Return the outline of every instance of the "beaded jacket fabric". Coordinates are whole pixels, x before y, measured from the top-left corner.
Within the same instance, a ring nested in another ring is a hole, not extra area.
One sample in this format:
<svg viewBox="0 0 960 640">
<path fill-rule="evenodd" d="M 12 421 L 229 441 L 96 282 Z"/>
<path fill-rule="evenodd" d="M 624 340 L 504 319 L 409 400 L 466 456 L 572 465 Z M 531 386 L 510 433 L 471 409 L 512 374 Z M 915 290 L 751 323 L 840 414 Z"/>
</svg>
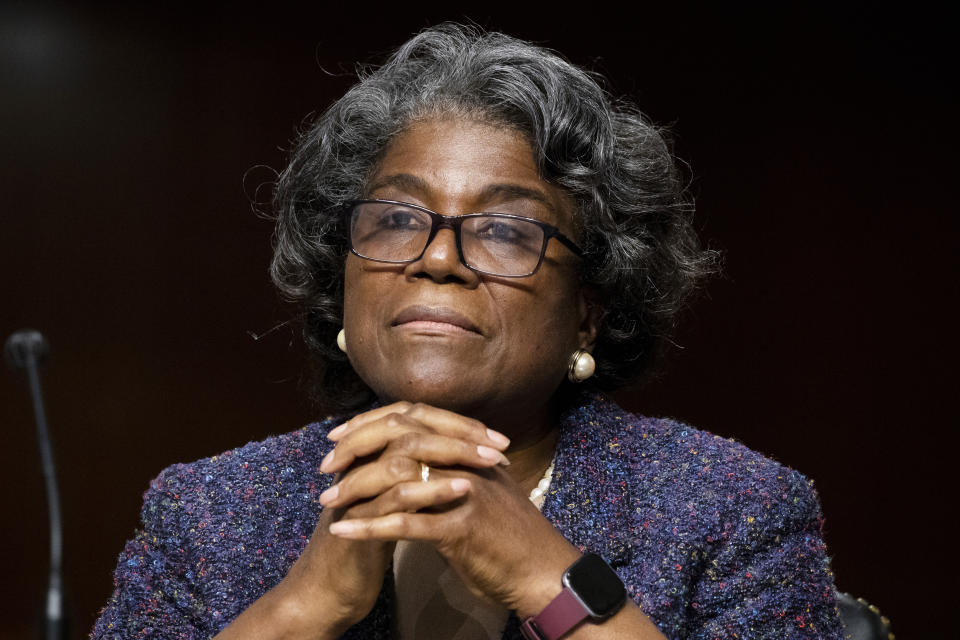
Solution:
<svg viewBox="0 0 960 640">
<path fill-rule="evenodd" d="M 562 418 L 553 478 L 542 512 L 571 543 L 603 556 L 623 580 L 629 593 L 669 639 L 830 639 L 843 637 L 822 532 L 823 523 L 813 484 L 800 474 L 738 444 L 674 421 L 632 415 L 602 395 L 590 396 Z M 177 464 L 161 472 L 145 493 L 141 528 L 121 553 L 115 573 L 115 590 L 91 633 L 93 638 L 209 639 L 283 578 L 306 544 L 322 510 L 317 499 L 333 478 L 320 472 L 319 463 L 332 444 L 324 436 L 339 421 L 331 419 L 189 464 Z M 347 632 L 343 638 L 391 638 L 392 571 L 387 571 L 383 591 L 370 615 Z M 521 640 L 517 616 L 512 616 L 502 637 Z"/>
</svg>

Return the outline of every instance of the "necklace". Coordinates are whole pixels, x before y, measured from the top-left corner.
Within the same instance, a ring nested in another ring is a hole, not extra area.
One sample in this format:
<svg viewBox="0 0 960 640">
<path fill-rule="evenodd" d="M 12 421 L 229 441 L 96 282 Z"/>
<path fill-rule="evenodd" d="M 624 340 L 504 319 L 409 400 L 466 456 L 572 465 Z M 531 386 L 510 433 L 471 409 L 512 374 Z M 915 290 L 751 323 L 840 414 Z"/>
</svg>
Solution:
<svg viewBox="0 0 960 640">
<path fill-rule="evenodd" d="M 529 499 L 536 504 L 538 499 L 545 494 L 549 487 L 554 469 L 555 459 L 555 455 L 544 474 L 538 483 L 538 485 L 530 492 Z"/>
</svg>

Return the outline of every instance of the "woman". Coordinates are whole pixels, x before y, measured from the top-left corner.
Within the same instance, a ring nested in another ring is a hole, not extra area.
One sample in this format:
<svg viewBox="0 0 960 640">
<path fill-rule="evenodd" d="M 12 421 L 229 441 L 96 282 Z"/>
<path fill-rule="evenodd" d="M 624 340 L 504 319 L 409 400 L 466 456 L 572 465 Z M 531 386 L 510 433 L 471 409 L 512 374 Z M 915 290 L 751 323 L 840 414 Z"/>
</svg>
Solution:
<svg viewBox="0 0 960 640">
<path fill-rule="evenodd" d="M 320 363 L 318 391 L 345 406 L 343 416 L 161 473 L 145 496 L 143 528 L 120 556 L 114 594 L 94 629 L 94 637 L 235 638 L 840 638 L 816 495 L 804 477 L 743 447 L 678 423 L 629 415 L 601 394 L 649 370 L 680 306 L 714 258 L 698 248 L 679 176 L 662 135 L 633 110 L 612 104 L 593 79 L 549 52 L 505 36 L 445 25 L 417 35 L 331 107 L 301 139 L 277 189 L 278 228 L 272 276 L 284 292 L 306 307 L 306 341 Z"/>
</svg>

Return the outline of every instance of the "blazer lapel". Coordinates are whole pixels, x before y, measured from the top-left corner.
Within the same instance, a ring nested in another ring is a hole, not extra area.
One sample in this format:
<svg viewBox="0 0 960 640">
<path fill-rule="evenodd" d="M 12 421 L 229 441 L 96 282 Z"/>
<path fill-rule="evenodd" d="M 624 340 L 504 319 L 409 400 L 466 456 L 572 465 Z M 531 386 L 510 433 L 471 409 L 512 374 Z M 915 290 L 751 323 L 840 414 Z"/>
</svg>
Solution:
<svg viewBox="0 0 960 640">
<path fill-rule="evenodd" d="M 602 395 L 590 396 L 562 417 L 553 474 L 542 512 L 567 540 L 584 552 L 594 552 L 603 557 L 615 570 L 630 563 L 634 556 L 634 545 L 628 527 L 617 526 L 628 521 L 631 501 L 628 491 L 629 461 L 625 459 L 626 447 L 621 446 L 620 439 L 624 432 L 624 421 L 632 417 Z M 523 640 L 518 617 L 512 612 L 503 635 L 503 640 Z"/>
<path fill-rule="evenodd" d="M 621 438 L 625 435 L 626 423 L 632 417 L 602 395 L 590 397 L 580 406 L 566 414 L 561 422 L 554 473 L 542 512 L 569 541 L 581 550 L 599 554 L 614 568 L 631 563 L 634 553 L 630 528 L 622 526 L 629 521 L 630 498 L 628 477 L 630 466 Z"/>
</svg>

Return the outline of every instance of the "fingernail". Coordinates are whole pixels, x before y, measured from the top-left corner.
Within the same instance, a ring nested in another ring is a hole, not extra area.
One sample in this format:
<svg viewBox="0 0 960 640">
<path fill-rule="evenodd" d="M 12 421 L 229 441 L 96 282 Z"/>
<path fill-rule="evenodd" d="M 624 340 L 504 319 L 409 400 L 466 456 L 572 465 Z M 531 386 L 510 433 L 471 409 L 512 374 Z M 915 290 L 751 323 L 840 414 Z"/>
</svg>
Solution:
<svg viewBox="0 0 960 640">
<path fill-rule="evenodd" d="M 328 432 L 327 438 L 334 441 L 340 436 L 341 436 L 346 429 L 347 425 L 345 423 L 336 427 Z"/>
<path fill-rule="evenodd" d="M 458 494 L 466 493 L 470 488 L 471 484 L 469 480 L 462 478 L 457 478 L 450 481 L 450 485 L 454 492 Z"/>
<path fill-rule="evenodd" d="M 335 454 L 335 450 L 331 450 L 323 459 L 321 462 L 320 469 L 322 472 L 326 472 L 332 463 Z"/>
<path fill-rule="evenodd" d="M 489 440 L 495 443 L 498 447 L 505 448 L 510 445 L 510 439 L 501 433 L 488 428 L 486 431 L 486 434 Z"/>
<path fill-rule="evenodd" d="M 477 448 L 478 455 L 486 460 L 493 462 L 500 462 L 501 458 L 503 455 L 500 451 L 484 445 L 478 445 Z"/>
<path fill-rule="evenodd" d="M 353 523 L 345 521 L 339 521 L 331 524 L 329 528 L 330 533 L 334 535 L 349 535 L 355 532 L 357 528 Z"/>
<path fill-rule="evenodd" d="M 334 501 L 338 497 L 340 489 L 339 484 L 335 484 L 320 494 L 319 499 L 321 504 L 325 506 L 329 503 Z"/>
<path fill-rule="evenodd" d="M 510 466 L 511 462 L 510 461 L 505 455 L 501 453 L 500 455 L 499 464 L 503 466 Z"/>
</svg>

